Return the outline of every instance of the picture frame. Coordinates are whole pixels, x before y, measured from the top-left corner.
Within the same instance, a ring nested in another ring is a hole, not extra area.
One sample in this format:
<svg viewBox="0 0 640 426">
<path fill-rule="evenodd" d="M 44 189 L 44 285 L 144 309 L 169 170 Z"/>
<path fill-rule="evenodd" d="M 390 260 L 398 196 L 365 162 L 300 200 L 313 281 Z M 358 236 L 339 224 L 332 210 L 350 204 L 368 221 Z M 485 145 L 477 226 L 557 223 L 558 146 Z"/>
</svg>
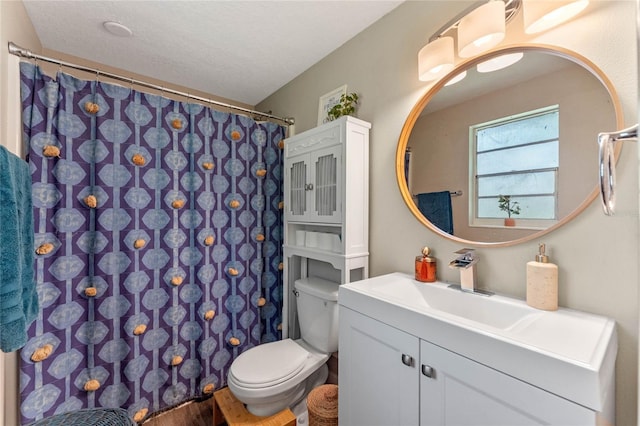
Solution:
<svg viewBox="0 0 640 426">
<path fill-rule="evenodd" d="M 341 95 L 346 94 L 347 90 L 347 85 L 343 85 L 323 95 L 319 98 L 318 117 L 317 126 L 323 124 L 329 121 L 328 114 L 329 111 L 332 107 L 340 102 Z"/>
</svg>

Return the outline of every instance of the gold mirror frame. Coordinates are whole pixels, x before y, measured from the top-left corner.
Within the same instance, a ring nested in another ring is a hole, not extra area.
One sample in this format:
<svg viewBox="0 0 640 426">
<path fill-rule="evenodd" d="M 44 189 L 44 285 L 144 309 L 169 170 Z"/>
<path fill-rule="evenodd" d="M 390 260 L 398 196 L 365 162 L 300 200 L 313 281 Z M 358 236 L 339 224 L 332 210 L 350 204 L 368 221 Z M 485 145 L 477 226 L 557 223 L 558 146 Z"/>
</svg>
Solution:
<svg viewBox="0 0 640 426">
<path fill-rule="evenodd" d="M 499 48 L 462 62 L 448 74 L 436 82 L 416 104 L 410 112 L 401 131 L 396 152 L 396 172 L 397 182 L 404 202 L 418 221 L 437 234 L 456 243 L 481 247 L 506 247 L 530 241 L 555 230 L 572 220 L 590 205 L 598 195 L 598 184 L 594 181 L 594 189 L 581 204 L 554 225 L 524 237 L 513 240 L 496 242 L 482 242 L 466 240 L 447 233 L 441 230 L 424 217 L 413 200 L 406 182 L 405 169 L 405 153 L 412 130 L 421 113 L 430 101 L 444 86 L 449 80 L 461 71 L 467 69 L 487 60 L 505 54 L 519 52 L 542 52 L 561 57 L 577 64 L 590 72 L 606 89 L 611 99 L 616 121 L 617 131 L 623 127 L 624 122 L 621 103 L 613 85 L 606 75 L 592 62 L 581 55 L 567 49 L 549 45 L 535 44 L 521 44 Z M 621 144 L 616 144 L 615 157 L 617 162 L 621 148 Z M 597 167 L 597 158 L 594 158 L 593 167 Z M 598 140 L 594 139 L 591 143 L 596 144 Z M 602 129 L 602 131 L 609 131 L 612 129 Z"/>
</svg>

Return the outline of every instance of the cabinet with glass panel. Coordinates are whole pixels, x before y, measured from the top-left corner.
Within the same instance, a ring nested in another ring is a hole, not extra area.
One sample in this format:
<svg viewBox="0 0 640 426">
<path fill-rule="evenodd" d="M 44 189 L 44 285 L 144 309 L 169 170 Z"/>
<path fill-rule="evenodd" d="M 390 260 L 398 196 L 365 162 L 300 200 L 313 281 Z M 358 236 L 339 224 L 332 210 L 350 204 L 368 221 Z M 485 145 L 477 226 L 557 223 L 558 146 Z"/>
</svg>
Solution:
<svg viewBox="0 0 640 426">
<path fill-rule="evenodd" d="M 368 251 L 368 177 L 369 133 L 371 124 L 347 115 L 338 119 L 289 138 L 285 141 L 284 172 L 284 200 L 285 246 L 310 249 L 342 255 L 357 255 Z"/>
</svg>

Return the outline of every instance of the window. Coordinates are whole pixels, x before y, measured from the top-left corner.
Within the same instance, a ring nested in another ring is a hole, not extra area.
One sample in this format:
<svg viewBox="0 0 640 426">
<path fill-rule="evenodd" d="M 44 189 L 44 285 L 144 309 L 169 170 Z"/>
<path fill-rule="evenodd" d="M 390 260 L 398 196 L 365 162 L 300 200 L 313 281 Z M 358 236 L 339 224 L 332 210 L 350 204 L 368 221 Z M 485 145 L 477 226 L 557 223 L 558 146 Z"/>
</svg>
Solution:
<svg viewBox="0 0 640 426">
<path fill-rule="evenodd" d="M 500 195 L 509 195 L 512 202 L 517 202 L 521 212 L 516 216 L 518 227 L 528 228 L 547 227 L 550 221 L 556 220 L 557 204 L 557 183 L 559 163 L 559 107 L 556 105 L 549 107 L 472 126 L 470 132 L 472 147 L 472 158 L 471 177 L 473 200 L 471 207 L 471 226 L 501 226 L 507 213 L 500 210 L 498 200 Z"/>
</svg>

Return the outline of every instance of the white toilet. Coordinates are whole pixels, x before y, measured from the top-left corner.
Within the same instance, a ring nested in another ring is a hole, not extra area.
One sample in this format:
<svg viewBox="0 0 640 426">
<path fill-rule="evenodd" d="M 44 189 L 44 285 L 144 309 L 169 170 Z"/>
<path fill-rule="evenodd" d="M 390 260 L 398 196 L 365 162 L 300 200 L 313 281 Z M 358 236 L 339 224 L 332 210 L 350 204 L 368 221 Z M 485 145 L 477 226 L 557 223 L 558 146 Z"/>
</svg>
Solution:
<svg viewBox="0 0 640 426">
<path fill-rule="evenodd" d="M 297 309 L 302 339 L 297 340 L 287 339 L 256 346 L 244 352 L 233 361 L 227 379 L 228 387 L 238 400 L 246 404 L 248 411 L 257 416 L 269 416 L 294 405 L 303 399 L 313 388 L 325 383 L 328 375 L 328 368 L 326 364 L 331 354 L 338 349 L 338 309 L 337 300 L 339 284 L 315 277 L 308 277 L 296 281 L 294 285 L 297 292 Z"/>
</svg>

